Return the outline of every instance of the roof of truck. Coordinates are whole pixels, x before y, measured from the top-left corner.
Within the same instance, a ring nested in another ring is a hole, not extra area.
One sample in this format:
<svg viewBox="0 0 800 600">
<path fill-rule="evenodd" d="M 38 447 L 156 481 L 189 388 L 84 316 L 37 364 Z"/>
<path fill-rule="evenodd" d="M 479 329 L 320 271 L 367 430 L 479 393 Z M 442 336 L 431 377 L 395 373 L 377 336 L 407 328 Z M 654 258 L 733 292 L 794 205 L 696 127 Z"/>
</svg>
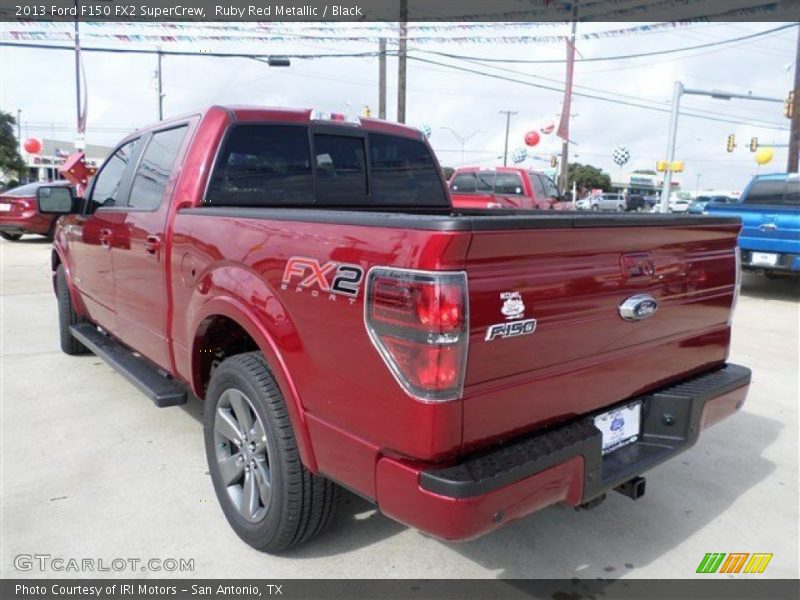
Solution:
<svg viewBox="0 0 800 600">
<path fill-rule="evenodd" d="M 294 108 L 236 105 L 213 105 L 202 110 L 186 113 L 157 122 L 138 129 L 133 133 L 137 133 L 183 121 L 189 118 L 202 116 L 213 110 L 221 110 L 227 112 L 233 121 L 240 122 L 318 123 L 322 123 L 347 127 L 358 127 L 370 131 L 402 136 L 417 139 L 424 139 L 423 135 L 418 129 L 389 121 L 364 117 L 356 117 L 348 120 L 319 118 L 314 109 L 308 108 Z M 345 117 L 340 112 L 338 116 Z"/>
</svg>

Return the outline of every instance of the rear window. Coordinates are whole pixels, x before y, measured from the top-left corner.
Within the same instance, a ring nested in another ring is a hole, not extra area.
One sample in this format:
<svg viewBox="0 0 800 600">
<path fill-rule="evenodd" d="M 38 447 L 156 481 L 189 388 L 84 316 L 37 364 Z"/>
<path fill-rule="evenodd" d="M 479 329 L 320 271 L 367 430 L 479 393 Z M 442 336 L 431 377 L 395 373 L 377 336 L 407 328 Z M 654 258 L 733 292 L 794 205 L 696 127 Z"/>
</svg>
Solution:
<svg viewBox="0 0 800 600">
<path fill-rule="evenodd" d="M 495 177 L 495 182 L 494 189 L 496 194 L 513 195 L 519 195 L 523 194 L 522 180 L 518 173 L 497 173 Z"/>
<path fill-rule="evenodd" d="M 758 205 L 787 206 L 796 206 L 800 205 L 800 179 L 792 179 L 788 180 L 780 179 L 764 179 L 762 180 L 756 180 L 749 188 L 743 201 L 745 204 Z"/>
<path fill-rule="evenodd" d="M 208 205 L 251 206 L 363 206 L 371 204 L 385 206 L 449 206 L 437 166 L 426 144 L 416 140 L 380 134 L 364 134 L 359 130 L 343 131 L 341 135 L 327 128 L 318 132 L 305 126 L 252 124 L 235 126 L 228 135 L 219 154 L 209 185 L 204 203 Z"/>
<path fill-rule="evenodd" d="M 448 206 L 448 201 L 443 189 L 438 169 L 426 145 L 419 141 L 377 134 L 369 134 L 372 183 L 372 201 L 377 204 L 389 205 Z"/>
<path fill-rule="evenodd" d="M 451 182 L 450 187 L 451 191 L 459 193 L 471 193 L 476 191 L 476 172 L 470 172 L 468 173 L 461 173 L 454 176 Z"/>
<path fill-rule="evenodd" d="M 1 192 L 2 195 L 15 197 L 16 196 L 35 196 L 38 188 L 45 184 L 37 182 L 24 185 L 11 189 Z"/>
</svg>

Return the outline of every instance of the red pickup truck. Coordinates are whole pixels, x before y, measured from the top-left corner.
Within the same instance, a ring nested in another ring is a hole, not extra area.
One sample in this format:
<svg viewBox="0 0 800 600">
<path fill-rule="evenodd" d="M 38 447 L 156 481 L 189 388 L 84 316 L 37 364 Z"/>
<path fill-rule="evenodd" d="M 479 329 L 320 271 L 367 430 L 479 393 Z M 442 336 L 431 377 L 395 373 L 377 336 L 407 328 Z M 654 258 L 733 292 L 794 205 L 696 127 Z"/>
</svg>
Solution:
<svg viewBox="0 0 800 600">
<path fill-rule="evenodd" d="M 572 210 L 571 203 L 561 201 L 561 197 L 555 184 L 548 176 L 543 173 L 515 167 L 500 167 L 489 169 L 474 167 L 464 167 L 456 170 L 450 178 L 449 187 L 453 207 L 466 209 L 479 208 L 551 209 L 560 210 Z"/>
<path fill-rule="evenodd" d="M 41 188 L 39 209 L 60 215 L 51 258 L 63 350 L 70 355 L 91 351 L 105 359 L 160 406 L 182 404 L 191 392 L 205 401 L 205 444 L 212 482 L 224 514 L 239 537 L 258 549 L 277 552 L 313 537 L 332 517 L 340 485 L 371 500 L 389 517 L 447 540 L 472 538 L 556 502 L 588 507 L 615 489 L 635 499 L 644 493 L 642 473 L 695 444 L 701 430 L 742 407 L 751 372 L 727 362 L 732 312 L 738 290 L 737 219 L 705 216 L 453 210 L 441 170 L 423 136 L 416 130 L 372 119 L 349 123 L 319 120 L 308 110 L 213 107 L 202 113 L 170 120 L 136 132 L 123 140 L 93 179 L 83 199 L 73 198 L 68 188 Z"/>
</svg>

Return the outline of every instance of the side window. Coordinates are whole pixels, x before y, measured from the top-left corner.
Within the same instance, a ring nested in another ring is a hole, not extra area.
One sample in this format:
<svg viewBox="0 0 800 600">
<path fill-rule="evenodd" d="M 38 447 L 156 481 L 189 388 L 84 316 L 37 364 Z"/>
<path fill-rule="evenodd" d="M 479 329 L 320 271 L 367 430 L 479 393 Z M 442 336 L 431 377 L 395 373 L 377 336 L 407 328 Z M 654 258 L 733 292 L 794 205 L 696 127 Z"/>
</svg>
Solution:
<svg viewBox="0 0 800 600">
<path fill-rule="evenodd" d="M 364 203 L 367 197 L 366 159 L 363 138 L 357 137 L 322 134 L 314 134 L 317 193 L 319 203 L 334 203 L 341 204 Z"/>
<path fill-rule="evenodd" d="M 496 173 L 495 180 L 494 190 L 496 194 L 515 195 L 523 195 L 523 188 L 520 176 L 516 173 Z"/>
<path fill-rule="evenodd" d="M 534 198 L 537 200 L 544 200 L 548 198 L 548 194 L 540 176 L 532 172 L 530 175 L 534 194 Z"/>
<path fill-rule="evenodd" d="M 86 204 L 86 214 L 92 214 L 98 207 L 114 207 L 120 201 L 119 194 L 121 185 L 127 169 L 135 155 L 141 138 L 137 138 L 120 147 L 104 165 L 96 176 L 91 195 Z"/>
<path fill-rule="evenodd" d="M 214 169 L 204 203 L 208 205 L 249 206 L 287 206 L 310 205 L 314 203 L 314 184 L 312 174 L 308 129 L 302 126 L 253 124 L 236 126 L 232 129 L 225 142 Z"/>
<path fill-rule="evenodd" d="M 154 210 L 160 206 L 166 186 L 174 165 L 176 157 L 188 129 L 184 126 L 154 133 L 147 144 L 139 164 L 131 189 L 128 205 L 135 208 Z"/>
<path fill-rule="evenodd" d="M 450 186 L 451 191 L 459 193 L 471 193 L 476 191 L 476 178 L 474 172 L 469 172 L 467 173 L 461 173 L 456 175 L 453 179 Z"/>
</svg>

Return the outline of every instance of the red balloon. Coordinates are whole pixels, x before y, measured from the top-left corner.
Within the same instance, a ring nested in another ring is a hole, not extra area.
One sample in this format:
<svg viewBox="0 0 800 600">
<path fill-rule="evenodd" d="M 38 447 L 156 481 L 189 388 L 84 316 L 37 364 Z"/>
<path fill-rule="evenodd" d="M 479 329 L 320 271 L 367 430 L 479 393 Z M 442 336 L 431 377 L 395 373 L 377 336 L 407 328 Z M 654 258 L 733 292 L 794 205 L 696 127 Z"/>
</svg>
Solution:
<svg viewBox="0 0 800 600">
<path fill-rule="evenodd" d="M 42 144 L 40 140 L 35 138 L 29 138 L 24 142 L 23 146 L 26 152 L 30 154 L 37 154 L 41 152 L 42 148 Z"/>
<path fill-rule="evenodd" d="M 525 138 L 524 138 L 526 145 L 531 146 L 536 146 L 540 140 L 540 134 L 533 130 L 526 133 Z"/>
</svg>

